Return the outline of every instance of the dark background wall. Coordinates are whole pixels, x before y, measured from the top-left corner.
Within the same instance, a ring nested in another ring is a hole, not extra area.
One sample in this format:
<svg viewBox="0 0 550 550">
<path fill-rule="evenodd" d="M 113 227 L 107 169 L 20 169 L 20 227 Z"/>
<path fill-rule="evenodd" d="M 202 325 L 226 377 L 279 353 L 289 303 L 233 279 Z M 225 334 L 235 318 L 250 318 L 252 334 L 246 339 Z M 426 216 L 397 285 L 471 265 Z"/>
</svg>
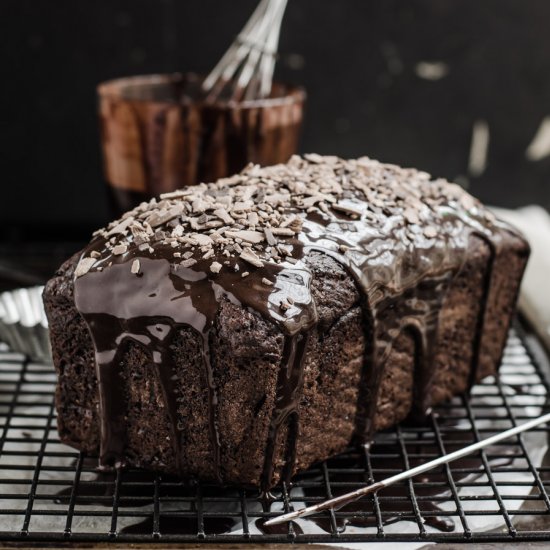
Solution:
<svg viewBox="0 0 550 550">
<path fill-rule="evenodd" d="M 353 156 L 365 154 L 396 163 L 418 166 L 435 174 L 458 180 L 485 201 L 508 206 L 537 202 L 550 207 L 550 156 L 543 151 L 528 158 L 527 151 L 545 116 L 550 112 L 550 2 L 544 0 L 290 0 L 283 29 L 277 75 L 281 79 L 304 85 L 310 94 L 302 150 Z M 0 226 L 4 231 L 33 222 L 44 228 L 68 224 L 89 226 L 101 224 L 108 216 L 102 181 L 95 111 L 95 85 L 102 80 L 123 75 L 170 71 L 209 71 L 256 6 L 256 0 L 129 0 L 85 2 L 70 0 L 3 0 L 0 6 L 0 61 L 3 73 L 0 89 Z M 486 167 L 468 169 L 474 124 L 489 141 Z"/>
</svg>

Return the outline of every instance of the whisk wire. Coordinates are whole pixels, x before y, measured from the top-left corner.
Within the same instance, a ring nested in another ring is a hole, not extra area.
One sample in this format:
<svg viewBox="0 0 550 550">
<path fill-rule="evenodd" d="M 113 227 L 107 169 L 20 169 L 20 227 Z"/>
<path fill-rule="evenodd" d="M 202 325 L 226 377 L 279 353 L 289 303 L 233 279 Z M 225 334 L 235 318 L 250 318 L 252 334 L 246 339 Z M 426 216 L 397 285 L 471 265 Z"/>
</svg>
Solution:
<svg viewBox="0 0 550 550">
<path fill-rule="evenodd" d="M 272 82 L 275 64 L 275 57 L 278 46 L 281 26 L 287 3 L 287 0 L 283 0 L 276 18 L 271 26 L 271 31 L 267 39 L 266 45 L 268 51 L 274 51 L 273 55 L 267 55 L 262 58 L 260 72 L 260 97 L 267 97 L 271 91 Z"/>
<path fill-rule="evenodd" d="M 288 0 L 261 0 L 254 12 L 225 54 L 204 81 L 202 86 L 207 101 L 216 101 L 223 98 L 233 101 L 238 101 L 243 98 L 252 99 L 259 97 L 265 97 L 270 94 L 281 25 Z"/>
<path fill-rule="evenodd" d="M 243 45 L 236 40 L 225 53 L 220 60 L 205 79 L 202 85 L 205 91 L 211 90 L 215 85 L 218 80 L 228 69 L 229 65 L 237 63 L 239 58 L 242 60 L 246 54 L 246 49 L 241 46 Z M 266 7 L 270 0 L 261 0 L 255 11 L 245 25 L 240 34 L 247 37 L 254 27 L 261 18 L 265 12 Z"/>
</svg>

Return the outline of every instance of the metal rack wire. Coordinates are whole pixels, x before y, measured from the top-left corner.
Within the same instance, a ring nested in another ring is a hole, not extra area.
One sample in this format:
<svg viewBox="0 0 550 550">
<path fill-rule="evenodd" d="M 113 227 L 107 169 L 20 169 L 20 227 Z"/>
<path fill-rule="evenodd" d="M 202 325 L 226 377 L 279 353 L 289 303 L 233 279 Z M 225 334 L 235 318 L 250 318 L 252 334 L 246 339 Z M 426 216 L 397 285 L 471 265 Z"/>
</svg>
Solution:
<svg viewBox="0 0 550 550">
<path fill-rule="evenodd" d="M 250 542 L 471 541 L 550 540 L 550 460 L 545 459 L 548 429 L 543 427 L 404 483 L 401 487 L 385 490 L 353 506 L 267 531 L 262 521 L 297 506 L 314 503 L 358 487 L 368 481 L 377 480 L 541 414 L 547 407 L 548 383 L 519 326 L 510 333 L 499 380 L 489 379 L 474 388 L 470 396 L 463 395 L 436 409 L 425 426 L 400 426 L 378 435 L 370 451 L 353 449 L 298 476 L 291 485 L 279 487 L 274 493 L 275 500 L 268 504 L 252 491 L 219 488 L 201 484 L 188 486 L 173 478 L 136 471 L 97 473 L 94 460 L 60 443 L 56 432 L 54 398 L 55 376 L 51 366 L 34 363 L 0 347 L 0 516 L 0 541 L 41 542 L 83 541 L 92 542 Z"/>
</svg>

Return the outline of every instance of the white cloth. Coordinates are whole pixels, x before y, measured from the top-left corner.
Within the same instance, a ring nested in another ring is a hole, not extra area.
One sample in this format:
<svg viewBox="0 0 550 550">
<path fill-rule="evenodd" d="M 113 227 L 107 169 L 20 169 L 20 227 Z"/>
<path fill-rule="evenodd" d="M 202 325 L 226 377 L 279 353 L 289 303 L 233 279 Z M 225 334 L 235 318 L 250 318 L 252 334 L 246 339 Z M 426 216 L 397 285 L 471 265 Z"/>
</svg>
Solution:
<svg viewBox="0 0 550 550">
<path fill-rule="evenodd" d="M 531 254 L 522 283 L 519 300 L 519 307 L 521 311 L 532 325 L 549 351 L 550 349 L 550 216 L 546 210 L 539 206 L 532 205 L 515 210 L 509 210 L 498 208 L 492 208 L 495 214 L 500 218 L 518 228 L 525 236 L 531 247 Z"/>
</svg>

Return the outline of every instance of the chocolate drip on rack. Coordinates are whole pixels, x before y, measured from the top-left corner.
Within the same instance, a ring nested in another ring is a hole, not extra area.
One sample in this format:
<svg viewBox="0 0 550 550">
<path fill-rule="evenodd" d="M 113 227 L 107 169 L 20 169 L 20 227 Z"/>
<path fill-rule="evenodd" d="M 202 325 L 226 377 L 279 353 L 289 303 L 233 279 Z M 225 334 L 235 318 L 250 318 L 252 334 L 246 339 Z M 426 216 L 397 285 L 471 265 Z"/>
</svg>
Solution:
<svg viewBox="0 0 550 550">
<path fill-rule="evenodd" d="M 261 488 L 267 492 L 279 475 L 290 476 L 294 471 L 300 426 L 301 393 L 308 344 L 319 319 L 310 288 L 313 272 L 308 266 L 308 253 L 317 250 L 339 262 L 357 282 L 368 323 L 366 352 L 356 420 L 357 436 L 369 438 L 383 372 L 394 342 L 404 330 L 413 333 L 418 348 L 416 381 L 420 413 L 431 408 L 430 393 L 441 303 L 465 261 L 469 238 L 474 235 L 487 241 L 493 253 L 479 319 L 481 329 L 492 298 L 488 292 L 492 269 L 500 257 L 499 234 L 504 229 L 478 202 L 456 186 L 443 181 L 430 181 L 427 174 L 362 159 L 355 161 L 309 155 L 305 160 L 295 157 L 287 164 L 260 169 L 254 165 L 235 177 L 161 196 L 161 201 L 144 204 L 100 232 L 84 252 L 76 271 L 75 304 L 87 323 L 95 346 L 100 398 L 101 434 L 101 465 L 108 466 L 123 462 L 125 441 L 124 396 L 118 375 L 126 341 L 135 341 L 146 350 L 153 364 L 171 424 L 173 449 L 181 470 L 182 442 L 178 421 L 177 388 L 169 345 L 176 331 L 190 326 L 200 339 L 206 384 L 213 476 L 223 483 L 223 434 L 219 432 L 216 371 L 224 366 L 212 364 L 210 344 L 221 303 L 225 300 L 257 313 L 280 329 L 284 338 L 273 411 L 266 444 Z M 483 343 L 478 340 L 470 373 L 474 381 Z"/>
</svg>

